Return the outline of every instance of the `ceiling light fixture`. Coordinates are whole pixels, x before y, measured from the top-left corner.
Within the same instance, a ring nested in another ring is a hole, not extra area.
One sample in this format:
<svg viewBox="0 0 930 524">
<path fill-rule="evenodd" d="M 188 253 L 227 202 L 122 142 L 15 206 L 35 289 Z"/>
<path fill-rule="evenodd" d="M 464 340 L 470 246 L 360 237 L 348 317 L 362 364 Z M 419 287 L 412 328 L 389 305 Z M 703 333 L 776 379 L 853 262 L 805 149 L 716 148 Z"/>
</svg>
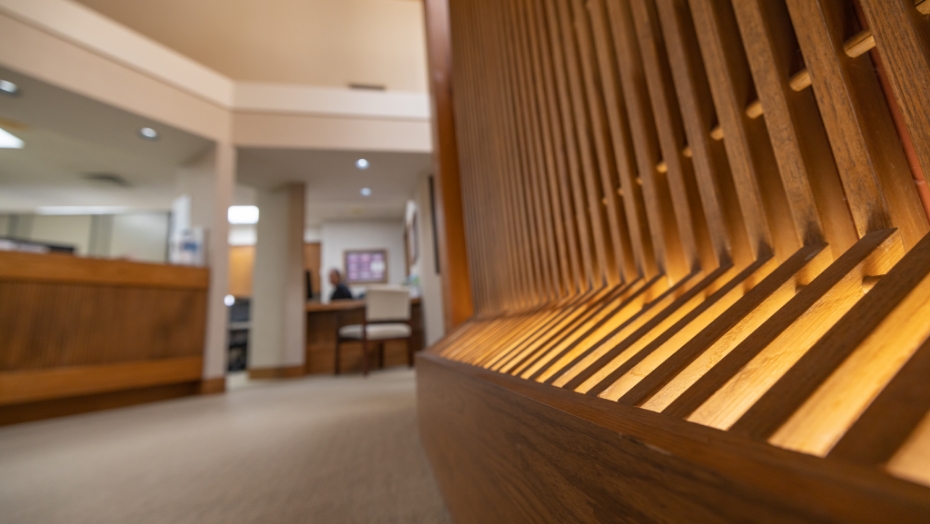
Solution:
<svg viewBox="0 0 930 524">
<path fill-rule="evenodd" d="M 366 170 L 369 166 L 369 162 L 367 159 L 361 158 L 356 161 L 356 167 L 361 170 Z"/>
<path fill-rule="evenodd" d="M 366 187 L 362 187 L 360 191 L 361 195 L 366 197 L 370 196 L 372 192 L 370 188 Z"/>
<path fill-rule="evenodd" d="M 139 135 L 143 138 L 149 140 L 158 140 L 159 134 L 155 129 L 148 127 L 144 127 L 139 130 Z"/>
<path fill-rule="evenodd" d="M 230 294 L 226 294 L 224 298 L 224 304 L 229 307 L 233 306 L 235 303 L 235 297 Z"/>
<path fill-rule="evenodd" d="M 19 138 L 13 135 L 0 127 L 0 149 L 22 149 L 24 146 L 24 142 Z"/>
<path fill-rule="evenodd" d="M 10 95 L 16 95 L 20 93 L 19 87 L 15 83 L 5 80 L 0 79 L 0 92 Z"/>
<path fill-rule="evenodd" d="M 228 209 L 228 222 L 231 224 L 256 224 L 259 220 L 259 208 L 256 206 L 230 206 Z"/>
</svg>

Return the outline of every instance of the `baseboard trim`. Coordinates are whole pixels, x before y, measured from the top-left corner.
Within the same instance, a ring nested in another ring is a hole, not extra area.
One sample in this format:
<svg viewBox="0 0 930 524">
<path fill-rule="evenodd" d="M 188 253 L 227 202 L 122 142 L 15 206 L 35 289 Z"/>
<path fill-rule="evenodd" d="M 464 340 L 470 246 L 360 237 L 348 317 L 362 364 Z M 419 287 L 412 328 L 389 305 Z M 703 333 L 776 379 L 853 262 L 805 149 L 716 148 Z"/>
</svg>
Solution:
<svg viewBox="0 0 930 524">
<path fill-rule="evenodd" d="M 203 358 L 198 356 L 165 359 L 145 360 L 104 364 L 33 369 L 4 372 L 0 373 L 0 405 L 12 405 L 71 398 L 175 384 L 199 381 L 203 367 Z"/>
<path fill-rule="evenodd" d="M 251 368 L 248 370 L 250 379 L 274 379 L 297 378 L 305 375 L 305 368 L 302 364 L 298 366 L 278 367 L 255 368 Z"/>
<path fill-rule="evenodd" d="M 199 393 L 203 395 L 221 394 L 226 391 L 226 377 L 218 377 L 220 378 L 204 379 L 200 381 L 199 389 Z"/>
<path fill-rule="evenodd" d="M 0 426 L 34 421 L 130 406 L 196 395 L 200 392 L 201 381 L 158 386 L 79 396 L 0 406 Z"/>
</svg>

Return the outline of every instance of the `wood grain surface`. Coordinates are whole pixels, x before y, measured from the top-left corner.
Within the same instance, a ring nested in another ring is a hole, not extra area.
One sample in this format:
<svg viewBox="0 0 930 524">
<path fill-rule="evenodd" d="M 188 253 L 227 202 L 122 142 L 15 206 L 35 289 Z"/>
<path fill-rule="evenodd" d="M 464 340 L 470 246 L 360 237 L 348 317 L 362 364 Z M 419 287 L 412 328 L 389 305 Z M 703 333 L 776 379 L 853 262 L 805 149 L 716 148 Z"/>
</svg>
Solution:
<svg viewBox="0 0 930 524">
<path fill-rule="evenodd" d="M 424 353 L 420 395 L 422 435 L 452 513 L 460 522 L 707 521 L 930 521 L 930 417 L 925 388 L 930 246 L 928 78 L 930 67 L 929 3 L 903 0 L 430 0 L 428 34 L 444 59 L 432 86 L 454 110 L 455 158 L 438 156 L 456 164 L 463 216 L 459 233 L 476 315 Z"/>
</svg>

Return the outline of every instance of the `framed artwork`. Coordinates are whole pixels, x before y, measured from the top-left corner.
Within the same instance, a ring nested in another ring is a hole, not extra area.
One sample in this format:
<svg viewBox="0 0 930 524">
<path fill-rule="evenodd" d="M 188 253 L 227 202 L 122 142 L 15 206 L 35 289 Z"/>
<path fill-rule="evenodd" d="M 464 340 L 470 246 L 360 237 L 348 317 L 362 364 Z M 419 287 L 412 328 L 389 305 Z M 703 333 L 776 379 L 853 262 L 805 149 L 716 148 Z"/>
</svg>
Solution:
<svg viewBox="0 0 930 524">
<path fill-rule="evenodd" d="M 407 224 L 406 233 L 405 235 L 407 251 L 408 266 L 411 266 L 417 262 L 419 254 L 418 229 L 418 214 L 414 211 L 410 220 Z"/>
<path fill-rule="evenodd" d="M 366 250 L 350 250 L 344 251 L 344 273 L 347 284 L 360 284 L 387 283 L 388 279 L 387 254 L 387 249 L 370 249 Z"/>
</svg>

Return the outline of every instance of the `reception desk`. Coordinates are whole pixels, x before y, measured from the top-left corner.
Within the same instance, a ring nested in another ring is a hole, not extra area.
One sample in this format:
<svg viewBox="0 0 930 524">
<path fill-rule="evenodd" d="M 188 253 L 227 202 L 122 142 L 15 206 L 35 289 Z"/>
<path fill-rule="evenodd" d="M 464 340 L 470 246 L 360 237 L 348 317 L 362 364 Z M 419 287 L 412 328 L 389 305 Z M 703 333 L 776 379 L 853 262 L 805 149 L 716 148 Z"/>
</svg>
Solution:
<svg viewBox="0 0 930 524">
<path fill-rule="evenodd" d="M 0 425 L 193 394 L 200 391 L 203 363 L 208 277 L 207 269 L 82 258 L 65 255 L 0 252 Z"/>
<path fill-rule="evenodd" d="M 337 330 L 339 326 L 350 324 L 360 324 L 364 317 L 364 300 L 341 300 L 325 304 L 317 302 L 309 302 L 306 307 L 307 315 L 306 357 L 305 372 L 309 374 L 332 374 L 336 371 L 334 358 Z M 360 342 L 347 342 L 342 345 L 341 370 L 344 373 L 361 372 L 362 350 Z M 425 341 L 420 298 L 413 298 L 411 306 L 411 324 L 413 331 L 412 343 L 414 351 L 422 350 Z M 403 342 L 386 342 L 385 347 L 384 366 L 407 365 L 407 353 Z M 372 351 L 369 362 L 371 369 L 377 368 L 377 353 Z"/>
</svg>

